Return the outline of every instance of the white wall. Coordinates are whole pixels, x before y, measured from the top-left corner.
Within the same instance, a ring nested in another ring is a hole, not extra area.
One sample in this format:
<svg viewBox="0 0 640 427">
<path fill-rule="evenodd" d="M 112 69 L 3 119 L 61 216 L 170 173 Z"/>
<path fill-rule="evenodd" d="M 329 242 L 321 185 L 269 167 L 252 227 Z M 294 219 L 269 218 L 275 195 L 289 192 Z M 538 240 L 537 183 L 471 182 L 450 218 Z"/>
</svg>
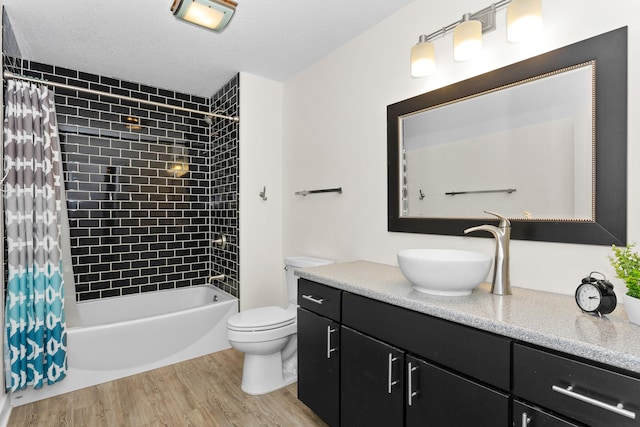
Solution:
<svg viewBox="0 0 640 427">
<path fill-rule="evenodd" d="M 282 243 L 283 232 L 282 227 L 282 84 L 246 73 L 240 73 L 240 128 L 239 159 L 240 176 L 239 189 L 240 281 L 241 311 L 264 305 L 286 305 L 286 294 L 284 290 Z M 267 201 L 262 200 L 259 194 L 266 187 Z"/>
<path fill-rule="evenodd" d="M 459 18 L 464 12 L 474 12 L 490 5 L 489 1 L 467 0 L 434 3 L 430 0 L 417 0 L 284 83 L 284 191 L 283 195 L 284 237 L 284 253 L 317 255 L 341 261 L 362 259 L 396 265 L 396 252 L 402 248 L 423 247 L 465 248 L 493 253 L 494 243 L 492 238 L 441 236 L 387 232 L 386 131 L 386 105 L 422 93 L 627 25 L 629 29 L 629 134 L 628 238 L 631 242 L 640 240 L 640 144 L 640 128 L 635 118 L 640 112 L 640 57 L 640 3 L 636 0 L 612 0 L 605 3 L 593 0 L 543 0 L 545 34 L 539 41 L 512 45 L 505 40 L 505 9 L 497 13 L 498 30 L 485 36 L 483 58 L 471 62 L 457 63 L 452 60 L 452 40 L 451 33 L 436 41 L 437 71 L 435 75 L 421 79 L 412 79 L 409 74 L 409 51 L 421 33 L 429 33 Z M 511 285 L 569 294 L 573 293 L 580 279 L 593 270 L 603 271 L 612 280 L 615 274 L 606 260 L 611 248 L 603 246 L 521 241 L 513 240 L 511 247 Z M 293 196 L 295 190 L 343 186 L 343 195 Z M 623 283 L 616 278 L 616 290 L 622 295 Z"/>
</svg>

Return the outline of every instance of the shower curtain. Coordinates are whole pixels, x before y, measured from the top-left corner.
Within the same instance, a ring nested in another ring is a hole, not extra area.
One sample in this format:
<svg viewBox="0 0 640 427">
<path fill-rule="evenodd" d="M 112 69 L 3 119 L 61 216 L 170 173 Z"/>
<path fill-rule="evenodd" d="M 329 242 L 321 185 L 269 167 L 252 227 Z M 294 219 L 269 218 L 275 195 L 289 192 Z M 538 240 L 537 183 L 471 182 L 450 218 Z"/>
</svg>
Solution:
<svg viewBox="0 0 640 427">
<path fill-rule="evenodd" d="M 65 378 L 67 367 L 62 252 L 60 245 L 61 217 L 61 182 L 62 166 L 54 103 L 54 94 L 46 87 L 9 79 L 5 102 L 4 137 L 4 158 L 5 174 L 4 191 L 8 273 L 5 314 L 5 352 L 6 390 L 14 391 L 31 386 L 38 388 Z"/>
</svg>

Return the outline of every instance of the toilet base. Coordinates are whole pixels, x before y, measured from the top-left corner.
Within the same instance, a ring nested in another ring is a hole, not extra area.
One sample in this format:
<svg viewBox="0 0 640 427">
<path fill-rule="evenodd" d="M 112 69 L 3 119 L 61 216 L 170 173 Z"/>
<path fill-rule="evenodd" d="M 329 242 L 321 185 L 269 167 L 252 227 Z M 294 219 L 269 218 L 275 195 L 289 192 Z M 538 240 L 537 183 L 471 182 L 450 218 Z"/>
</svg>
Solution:
<svg viewBox="0 0 640 427">
<path fill-rule="evenodd" d="M 281 351 L 276 353 L 267 355 L 244 354 L 244 361 L 241 388 L 245 393 L 253 395 L 259 395 L 268 393 L 284 387 L 297 381 L 297 373 L 283 374 L 282 357 Z"/>
</svg>

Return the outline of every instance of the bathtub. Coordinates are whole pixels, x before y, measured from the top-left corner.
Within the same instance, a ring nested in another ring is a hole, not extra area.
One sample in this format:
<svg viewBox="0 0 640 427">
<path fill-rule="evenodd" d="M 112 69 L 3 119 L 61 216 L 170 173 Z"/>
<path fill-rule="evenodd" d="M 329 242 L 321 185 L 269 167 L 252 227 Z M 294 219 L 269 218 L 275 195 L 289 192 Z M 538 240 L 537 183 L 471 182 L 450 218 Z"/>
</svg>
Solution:
<svg viewBox="0 0 640 427">
<path fill-rule="evenodd" d="M 68 361 L 68 376 L 58 383 L 37 390 L 30 388 L 11 394 L 11 405 L 17 406 L 190 359 L 207 354 L 230 348 L 226 335 L 227 318 L 238 312 L 237 299 L 215 287 L 199 286 L 110 298 L 102 300 L 78 303 L 77 307 L 82 326 L 69 327 L 67 343 Z"/>
</svg>

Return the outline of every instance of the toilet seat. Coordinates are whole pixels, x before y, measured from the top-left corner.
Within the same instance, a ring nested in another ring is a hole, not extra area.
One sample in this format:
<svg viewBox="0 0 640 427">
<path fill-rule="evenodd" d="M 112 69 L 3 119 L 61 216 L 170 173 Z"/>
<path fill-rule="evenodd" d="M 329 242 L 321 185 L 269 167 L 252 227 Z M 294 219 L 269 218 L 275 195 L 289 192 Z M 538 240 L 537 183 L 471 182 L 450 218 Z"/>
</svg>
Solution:
<svg viewBox="0 0 640 427">
<path fill-rule="evenodd" d="M 228 320 L 228 329 L 240 332 L 249 332 L 266 331 L 285 327 L 296 323 L 296 314 L 276 306 L 267 306 L 243 311 L 232 316 Z"/>
</svg>

